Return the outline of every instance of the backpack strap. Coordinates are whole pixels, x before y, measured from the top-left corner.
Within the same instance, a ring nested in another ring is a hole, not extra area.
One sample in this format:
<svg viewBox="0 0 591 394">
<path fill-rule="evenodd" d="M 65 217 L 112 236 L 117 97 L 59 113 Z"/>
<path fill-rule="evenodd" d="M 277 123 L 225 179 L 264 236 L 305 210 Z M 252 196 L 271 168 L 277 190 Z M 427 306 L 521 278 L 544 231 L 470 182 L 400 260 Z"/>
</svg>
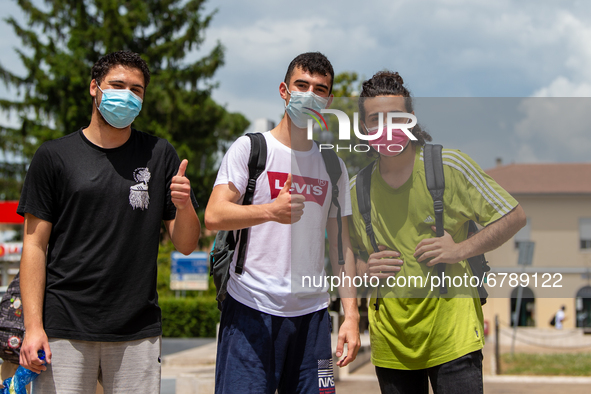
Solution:
<svg viewBox="0 0 591 394">
<path fill-rule="evenodd" d="M 424 163 L 426 183 L 433 200 L 436 228 L 436 236 L 440 237 L 444 235 L 443 213 L 443 198 L 445 187 L 445 183 L 442 156 L 442 145 L 425 144 L 423 152 L 424 156 Z M 438 264 L 437 267 L 441 281 L 440 294 L 446 294 L 448 289 L 444 282 L 445 264 Z"/>
<path fill-rule="evenodd" d="M 372 162 L 358 173 L 356 180 L 356 193 L 359 211 L 361 214 L 364 221 L 366 232 L 375 253 L 380 252 L 375 238 L 375 234 L 371 220 L 371 198 L 370 194 L 371 186 L 371 178 L 375 162 Z M 376 296 L 376 301 L 374 305 L 376 311 L 379 311 L 380 299 L 380 286 L 378 285 Z"/>
<path fill-rule="evenodd" d="M 371 201 L 370 196 L 371 176 L 375 162 L 372 162 L 358 173 L 356 180 L 356 193 L 359 210 L 363 218 L 366 228 L 366 233 L 370 240 L 370 241 L 375 253 L 380 252 L 375 237 L 375 235 L 371 221 Z"/>
<path fill-rule="evenodd" d="M 249 178 L 242 205 L 251 205 L 253 200 L 254 194 L 256 187 L 256 181 L 265 169 L 267 156 L 267 147 L 265 137 L 260 133 L 247 133 L 246 135 L 251 139 L 251 148 L 248 166 L 249 168 Z M 235 271 L 236 274 L 242 274 L 243 270 L 246 246 L 248 240 L 249 228 L 240 229 L 240 240 L 238 248 L 238 254 Z"/>
<path fill-rule="evenodd" d="M 332 204 L 334 204 L 337 209 L 338 237 L 338 265 L 344 265 L 345 263 L 343 255 L 342 238 L 342 227 L 341 208 L 338 200 L 339 194 L 338 182 L 342 174 L 342 170 L 340 164 L 339 159 L 335 152 L 331 149 L 327 149 L 323 150 L 320 150 L 332 185 Z"/>
</svg>

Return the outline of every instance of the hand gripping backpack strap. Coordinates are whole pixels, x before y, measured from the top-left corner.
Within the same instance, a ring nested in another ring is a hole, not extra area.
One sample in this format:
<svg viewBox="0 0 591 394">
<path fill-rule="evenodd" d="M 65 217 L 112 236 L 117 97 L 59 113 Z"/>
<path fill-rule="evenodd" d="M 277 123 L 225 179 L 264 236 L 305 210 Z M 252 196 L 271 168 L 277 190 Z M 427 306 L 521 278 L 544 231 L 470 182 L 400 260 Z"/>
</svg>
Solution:
<svg viewBox="0 0 591 394">
<path fill-rule="evenodd" d="M 345 263 L 343 255 L 342 238 L 342 228 L 341 207 L 338 199 L 339 193 L 338 182 L 342 174 L 342 171 L 338 157 L 334 151 L 330 149 L 323 149 L 325 150 L 320 150 L 326 167 L 327 172 L 329 175 L 332 186 L 332 204 L 334 204 L 337 209 L 338 237 L 338 265 L 344 265 Z"/>
<path fill-rule="evenodd" d="M 375 162 L 372 162 L 358 173 L 356 180 L 356 193 L 359 210 L 365 224 L 366 233 L 369 239 L 375 253 L 380 252 L 376 241 L 372 223 L 371 220 L 371 198 L 370 194 L 371 186 L 371 178 Z M 380 303 L 380 287 L 378 284 L 376 296 L 375 310 L 378 311 Z"/>
<path fill-rule="evenodd" d="M 444 234 L 443 211 L 443 198 L 445 187 L 445 183 L 442 158 L 442 145 L 425 144 L 424 149 L 424 163 L 426 183 L 433 200 L 436 228 L 436 236 L 441 238 Z M 447 294 L 448 289 L 444 282 L 445 264 L 438 264 L 437 267 L 441 281 L 440 294 Z"/>
<path fill-rule="evenodd" d="M 248 165 L 249 169 L 249 178 L 242 205 L 251 205 L 253 200 L 254 194 L 256 187 L 256 182 L 258 178 L 265 169 L 267 156 L 267 147 L 265 137 L 260 133 L 248 133 L 247 135 L 251 140 L 251 151 Z M 246 246 L 248 240 L 249 228 L 240 229 L 240 239 L 238 249 L 238 254 L 235 271 L 236 274 L 242 274 L 243 270 Z"/>
</svg>

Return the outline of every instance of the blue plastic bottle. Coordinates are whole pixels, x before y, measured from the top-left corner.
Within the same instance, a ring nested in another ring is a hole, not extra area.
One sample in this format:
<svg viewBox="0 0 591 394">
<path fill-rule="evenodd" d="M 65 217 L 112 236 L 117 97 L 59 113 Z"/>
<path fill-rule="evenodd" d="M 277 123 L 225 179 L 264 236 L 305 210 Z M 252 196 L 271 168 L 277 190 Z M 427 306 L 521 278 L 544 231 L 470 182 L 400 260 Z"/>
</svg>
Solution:
<svg viewBox="0 0 591 394">
<path fill-rule="evenodd" d="M 7 379 L 3 382 L 4 388 L 0 389 L 0 394 L 26 394 L 26 386 L 38 377 L 38 374 L 19 365 L 13 377 Z M 43 350 L 39 350 L 38 353 L 38 359 L 45 361 L 45 354 Z"/>
</svg>

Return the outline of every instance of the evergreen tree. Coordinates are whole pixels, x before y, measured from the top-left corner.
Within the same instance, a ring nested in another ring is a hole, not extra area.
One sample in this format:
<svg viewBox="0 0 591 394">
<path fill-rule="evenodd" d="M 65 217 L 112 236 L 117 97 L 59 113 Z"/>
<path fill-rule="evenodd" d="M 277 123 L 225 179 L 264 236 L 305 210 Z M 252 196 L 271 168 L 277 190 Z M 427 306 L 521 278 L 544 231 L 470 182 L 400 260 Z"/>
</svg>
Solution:
<svg viewBox="0 0 591 394">
<path fill-rule="evenodd" d="M 90 72 L 92 66 L 102 55 L 124 49 L 139 53 L 150 67 L 152 78 L 147 89 L 142 111 L 134 123 L 134 128 L 168 139 L 175 146 L 180 157 L 189 159 L 187 173 L 201 207 L 205 206 L 215 178 L 220 151 L 248 128 L 248 121 L 240 114 L 228 112 L 211 98 L 211 92 L 215 85 L 210 81 L 215 72 L 223 63 L 224 47 L 219 43 L 206 55 L 195 61 L 190 61 L 204 40 L 204 33 L 213 15 L 204 15 L 203 0 L 46 0 L 41 7 L 29 0 L 16 0 L 28 19 L 27 25 L 21 24 L 12 17 L 5 18 L 23 43 L 16 50 L 24 66 L 23 72 L 10 72 L 0 63 L 0 79 L 19 94 L 14 100 L 0 100 L 0 108 L 18 118 L 20 127 L 0 127 L 0 193 L 4 199 L 18 199 L 28 164 L 39 145 L 45 141 L 63 136 L 89 124 L 93 104 L 89 94 Z"/>
</svg>

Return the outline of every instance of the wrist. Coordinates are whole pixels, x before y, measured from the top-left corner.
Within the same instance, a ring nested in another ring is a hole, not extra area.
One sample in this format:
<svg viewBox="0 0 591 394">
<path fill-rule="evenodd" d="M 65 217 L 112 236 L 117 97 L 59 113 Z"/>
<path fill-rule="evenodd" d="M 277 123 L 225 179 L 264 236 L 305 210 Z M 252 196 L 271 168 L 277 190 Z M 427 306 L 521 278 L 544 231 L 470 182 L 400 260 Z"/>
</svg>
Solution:
<svg viewBox="0 0 591 394">
<path fill-rule="evenodd" d="M 32 323 L 25 324 L 25 332 L 31 333 L 44 332 L 44 328 L 42 322 L 30 322 Z"/>
<path fill-rule="evenodd" d="M 457 262 L 463 261 L 469 259 L 467 258 L 472 257 L 470 244 L 467 243 L 468 240 L 466 240 L 457 244 L 456 245 L 456 258 Z"/>
<path fill-rule="evenodd" d="M 277 221 L 278 216 L 274 214 L 273 207 L 273 203 L 267 203 L 269 204 L 264 204 L 260 205 L 263 214 L 262 217 L 265 223 L 266 222 L 273 221 Z"/>
<path fill-rule="evenodd" d="M 369 274 L 369 272 L 368 265 L 366 261 L 356 256 L 355 261 L 355 267 L 356 275 L 360 277 L 362 277 L 365 275 Z"/>
<path fill-rule="evenodd" d="M 342 326 L 347 326 L 354 327 L 358 328 L 359 326 L 360 321 L 360 317 L 358 313 L 354 315 L 353 314 L 345 315 Z"/>
<path fill-rule="evenodd" d="M 344 316 L 344 320 L 348 321 L 350 320 L 355 322 L 359 322 L 360 318 L 360 316 L 357 303 L 357 299 L 355 298 L 353 299 L 348 299 L 351 301 L 347 304 L 343 303 Z M 341 299 L 341 302 L 345 301 L 345 299 Z"/>
<path fill-rule="evenodd" d="M 190 212 L 193 206 L 190 199 L 189 198 L 186 202 L 178 204 L 179 205 L 175 204 L 177 211 L 184 212 Z"/>
</svg>

